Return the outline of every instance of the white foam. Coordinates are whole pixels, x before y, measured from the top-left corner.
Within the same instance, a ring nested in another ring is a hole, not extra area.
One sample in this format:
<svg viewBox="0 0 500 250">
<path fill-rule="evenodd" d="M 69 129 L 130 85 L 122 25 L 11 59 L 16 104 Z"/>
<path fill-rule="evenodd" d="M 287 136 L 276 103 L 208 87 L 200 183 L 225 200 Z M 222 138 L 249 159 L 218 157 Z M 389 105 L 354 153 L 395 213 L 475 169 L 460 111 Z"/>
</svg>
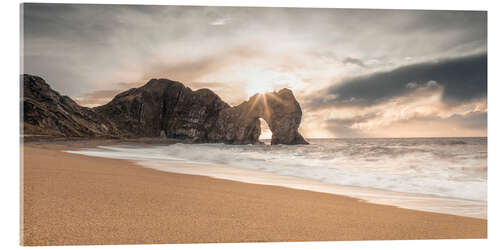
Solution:
<svg viewBox="0 0 500 250">
<path fill-rule="evenodd" d="M 402 154 L 400 148 L 395 149 L 397 153 L 381 153 L 377 151 L 390 149 L 371 145 L 364 148 L 354 145 L 347 148 L 340 148 L 336 145 L 279 146 L 260 146 L 244 145 L 240 146 L 217 144 L 176 144 L 172 145 L 142 148 L 126 147 L 100 147 L 100 151 L 105 151 L 107 155 L 118 154 L 126 154 L 131 159 L 136 155 L 138 159 L 181 160 L 187 162 L 208 163 L 269 172 L 284 175 L 300 177 L 330 184 L 374 188 L 399 192 L 426 194 L 470 200 L 487 201 L 486 158 L 474 156 L 458 158 L 454 155 L 445 157 L 439 156 L 444 153 L 434 148 L 423 150 L 419 148 L 411 148 Z M 434 151 L 438 151 L 439 157 L 435 155 Z M 458 149 L 454 148 L 447 151 L 455 151 Z"/>
</svg>

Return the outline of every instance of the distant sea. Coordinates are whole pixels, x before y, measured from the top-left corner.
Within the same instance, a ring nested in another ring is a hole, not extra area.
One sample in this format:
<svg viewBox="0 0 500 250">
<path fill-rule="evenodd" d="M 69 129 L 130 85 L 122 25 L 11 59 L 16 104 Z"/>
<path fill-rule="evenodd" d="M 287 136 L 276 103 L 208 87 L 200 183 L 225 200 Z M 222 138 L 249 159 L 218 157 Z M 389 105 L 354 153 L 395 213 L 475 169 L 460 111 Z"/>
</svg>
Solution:
<svg viewBox="0 0 500 250">
<path fill-rule="evenodd" d="M 487 189 L 487 137 L 482 138 L 387 138 L 345 139 L 309 139 L 310 145 L 269 145 L 269 140 L 263 145 L 188 144 L 176 144 L 161 146 L 104 146 L 93 149 L 70 152 L 94 156 L 134 160 L 145 166 L 167 171 L 205 175 L 254 183 L 286 186 L 303 189 L 336 193 L 333 186 L 352 187 L 351 191 L 337 192 L 365 199 L 377 203 L 384 203 L 417 209 L 433 200 L 442 200 L 443 204 L 434 204 L 429 208 L 421 208 L 420 210 L 441 212 L 476 217 L 486 217 Z M 418 197 L 419 202 L 403 200 L 394 197 Z M 221 170 L 220 166 L 232 167 L 232 170 Z M 275 176 L 296 177 L 291 179 L 281 179 Z M 371 196 L 385 196 L 385 198 L 371 198 Z M 374 190 L 378 192 L 370 193 L 365 190 Z M 256 172 L 259 177 L 251 178 Z M 301 184 L 300 179 L 309 184 Z M 235 168 L 243 171 L 234 172 Z"/>
</svg>

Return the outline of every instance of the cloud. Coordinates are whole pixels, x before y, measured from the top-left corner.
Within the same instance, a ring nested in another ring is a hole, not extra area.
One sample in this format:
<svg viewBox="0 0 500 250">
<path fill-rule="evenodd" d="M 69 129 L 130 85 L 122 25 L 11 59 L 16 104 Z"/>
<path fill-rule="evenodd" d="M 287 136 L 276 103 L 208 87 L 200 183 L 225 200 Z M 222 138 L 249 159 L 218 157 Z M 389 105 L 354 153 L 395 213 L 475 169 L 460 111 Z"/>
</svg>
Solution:
<svg viewBox="0 0 500 250">
<path fill-rule="evenodd" d="M 399 121 L 381 129 L 370 131 L 370 135 L 378 134 L 380 136 L 390 137 L 396 135 L 401 135 L 417 137 L 467 137 L 471 136 L 476 137 L 482 137 L 487 136 L 487 112 L 470 112 L 465 114 L 457 114 L 447 117 L 430 116 L 426 117 L 416 117 L 412 119 Z"/>
<path fill-rule="evenodd" d="M 263 50 L 247 46 L 233 46 L 202 56 L 191 59 L 187 59 L 181 58 L 169 60 L 171 58 L 160 58 L 154 61 L 151 61 L 146 72 L 142 77 L 144 81 L 151 78 L 165 77 L 185 83 L 193 81 L 197 81 L 197 79 L 205 75 L 216 72 L 227 66 L 232 65 L 239 61 L 258 57 L 264 54 Z"/>
<path fill-rule="evenodd" d="M 89 107 L 93 107 L 101 105 L 111 101 L 112 98 L 121 91 L 119 90 L 99 90 L 95 91 L 83 94 L 81 97 L 75 98 L 75 101 L 80 105 Z"/>
<path fill-rule="evenodd" d="M 303 109 L 305 114 L 312 113 L 318 119 L 324 119 L 330 134 L 336 137 L 378 137 L 433 136 L 450 136 L 460 134 L 460 136 L 486 136 L 486 125 L 487 104 L 486 97 L 476 100 L 458 103 L 451 105 L 443 102 L 442 97 L 445 88 L 432 80 L 415 88 L 410 82 L 411 91 L 403 95 L 392 97 L 383 102 L 365 106 L 358 106 L 338 105 L 316 110 Z"/>
<path fill-rule="evenodd" d="M 440 86 L 444 88 L 442 97 L 443 101 L 450 104 L 482 98 L 486 96 L 487 92 L 487 54 L 479 54 L 470 56 L 427 62 L 400 67 L 390 71 L 379 72 L 349 79 L 329 87 L 325 90 L 319 91 L 315 93 L 316 97 L 311 97 L 305 106 L 312 109 L 316 109 L 327 108 L 335 106 L 366 106 L 378 104 L 386 101 L 394 97 L 401 96 L 409 93 L 420 87 L 428 87 L 435 88 Z M 332 94 L 336 98 L 331 98 Z"/>
<path fill-rule="evenodd" d="M 337 138 L 373 137 L 371 136 L 382 137 L 404 137 L 408 136 L 415 137 L 437 137 L 456 136 L 457 131 L 462 131 L 461 136 L 487 136 L 487 112 L 476 111 L 463 114 L 457 114 L 447 117 L 441 117 L 433 115 L 426 116 L 424 115 L 419 115 L 404 119 L 397 120 L 381 126 L 376 126 L 368 129 L 358 124 L 366 124 L 383 119 L 383 114 L 370 113 L 366 115 L 357 116 L 350 118 L 328 119 L 326 128 Z"/>
<path fill-rule="evenodd" d="M 100 90 L 93 91 L 85 93 L 80 96 L 76 97 L 75 100 L 79 105 L 90 107 L 94 107 L 106 104 L 110 101 L 118 94 L 131 88 L 139 87 L 145 84 L 147 82 L 131 82 L 129 83 L 116 83 L 116 89 Z M 222 98 L 222 100 L 233 106 L 240 103 L 247 98 L 246 94 L 242 89 L 237 86 L 225 83 L 219 82 L 190 82 L 188 83 L 184 83 L 185 86 L 191 88 L 192 90 L 196 90 L 204 88 L 207 88 L 213 91 Z"/>
<path fill-rule="evenodd" d="M 473 129 L 477 129 L 486 131 L 487 129 L 487 114 L 486 112 L 482 112 L 476 111 L 477 112 L 472 112 L 465 115 L 454 114 L 453 116 L 446 118 L 440 120 L 443 121 L 454 123 L 459 125 L 464 128 Z"/>
<path fill-rule="evenodd" d="M 369 113 L 362 115 L 357 115 L 353 117 L 345 118 L 335 118 L 326 120 L 326 124 L 327 124 L 326 128 L 338 138 L 353 138 L 364 137 L 366 136 L 363 130 L 358 129 L 353 126 L 357 123 L 370 121 L 369 120 L 374 118 L 378 115 L 374 113 Z"/>
<path fill-rule="evenodd" d="M 435 117 L 443 118 L 466 114 L 452 107 L 461 107 L 486 98 L 487 13 L 483 11 L 381 10 L 234 7 L 58 4 L 23 3 L 23 72 L 43 76 L 52 87 L 86 105 L 99 105 L 109 100 L 117 92 L 142 85 L 152 78 L 167 78 L 180 81 L 192 88 L 210 88 L 231 104 L 237 104 L 246 98 L 244 91 L 250 77 L 256 82 L 273 81 L 272 86 L 291 85 L 304 111 L 303 133 L 318 137 L 330 134 L 326 129 L 342 136 L 369 136 L 374 130 L 410 121 L 426 123 L 414 117 Z M 407 128 L 419 129 L 406 123 Z M 360 119 L 375 113 L 374 117 Z M 267 75 L 287 76 L 275 78 Z"/>
<path fill-rule="evenodd" d="M 328 59 L 330 54 L 335 54 L 338 60 L 328 60 L 315 63 L 315 75 L 306 77 L 315 79 L 315 86 L 329 77 L 346 73 L 341 61 L 351 55 L 358 55 L 370 69 L 383 65 L 396 65 L 406 57 L 412 57 L 417 61 L 429 56 L 462 53 L 486 49 L 486 12 L 436 11 L 368 10 L 286 8 L 273 8 L 190 6 L 106 5 L 23 3 L 23 21 L 24 73 L 43 75 L 57 88 L 71 96 L 78 96 L 118 81 L 139 81 L 143 75 L 157 73 L 153 67 L 159 60 L 161 64 L 171 66 L 199 60 L 228 48 L 242 46 L 267 49 L 267 51 L 283 51 L 282 55 L 271 54 L 262 56 L 270 64 L 282 64 L 279 58 L 287 58 L 282 68 L 305 68 L 290 65 L 294 62 L 309 62 L 318 59 L 305 56 L 307 50 L 322 51 L 323 59 Z M 384 61 L 376 65 L 369 63 L 375 60 Z M 357 60 L 346 60 L 352 64 Z M 411 46 L 417 42 L 420 46 Z"/>
<path fill-rule="evenodd" d="M 210 22 L 210 25 L 219 26 L 228 24 L 231 20 L 230 18 L 219 18 L 217 19 L 213 20 L 215 21 Z"/>
<path fill-rule="evenodd" d="M 145 84 L 145 82 L 120 82 L 112 84 L 109 89 L 105 89 L 95 90 L 88 92 L 86 92 L 74 98 L 74 99 L 79 105 L 89 107 L 94 107 L 102 105 L 107 103 L 113 99 L 116 95 L 126 90 L 133 88 L 139 87 Z"/>
<path fill-rule="evenodd" d="M 342 62 L 345 64 L 353 64 L 363 68 L 366 67 L 366 66 L 362 60 L 355 58 L 350 57 L 346 57 Z"/>
</svg>

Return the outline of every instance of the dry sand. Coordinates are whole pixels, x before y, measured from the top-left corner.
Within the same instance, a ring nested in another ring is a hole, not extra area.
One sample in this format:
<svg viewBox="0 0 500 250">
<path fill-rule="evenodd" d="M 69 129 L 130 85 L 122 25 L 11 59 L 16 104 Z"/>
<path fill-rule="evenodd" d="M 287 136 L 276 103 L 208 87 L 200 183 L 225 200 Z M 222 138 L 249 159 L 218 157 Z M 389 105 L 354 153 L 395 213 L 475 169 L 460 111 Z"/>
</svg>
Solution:
<svg viewBox="0 0 500 250">
<path fill-rule="evenodd" d="M 306 241 L 365 240 L 441 239 L 448 238 L 487 238 L 487 220 L 424 212 L 366 203 L 353 198 L 272 186 L 249 184 L 200 176 L 169 173 L 140 167 L 129 161 L 91 157 L 66 153 L 60 150 L 99 144 L 104 142 L 80 143 L 33 143 L 24 145 L 23 193 L 22 237 L 24 245 L 137 244 L 163 243 L 231 242 Z"/>
</svg>

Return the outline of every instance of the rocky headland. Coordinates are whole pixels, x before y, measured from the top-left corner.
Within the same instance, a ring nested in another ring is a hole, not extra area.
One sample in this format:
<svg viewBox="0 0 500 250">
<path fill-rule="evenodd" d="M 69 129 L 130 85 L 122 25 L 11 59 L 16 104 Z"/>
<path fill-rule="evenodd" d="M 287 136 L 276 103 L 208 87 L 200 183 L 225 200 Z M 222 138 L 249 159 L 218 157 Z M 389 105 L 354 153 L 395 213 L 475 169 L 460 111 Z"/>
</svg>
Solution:
<svg viewBox="0 0 500 250">
<path fill-rule="evenodd" d="M 302 111 L 291 90 L 283 89 L 277 92 L 268 92 L 264 94 L 256 94 L 241 104 L 231 107 L 210 89 L 201 89 L 194 91 L 179 82 L 166 79 L 152 79 L 141 87 L 128 90 L 117 95 L 107 104 L 93 108 L 83 107 L 79 105 L 69 97 L 61 95 L 50 87 L 41 77 L 25 74 L 20 77 L 23 83 L 22 117 L 21 115 L 24 136 L 132 138 L 142 137 L 183 139 L 200 143 L 209 142 L 233 144 L 258 144 L 261 131 L 259 118 L 265 119 L 272 132 L 271 144 L 308 144 L 298 131 L 301 121 Z"/>
</svg>

